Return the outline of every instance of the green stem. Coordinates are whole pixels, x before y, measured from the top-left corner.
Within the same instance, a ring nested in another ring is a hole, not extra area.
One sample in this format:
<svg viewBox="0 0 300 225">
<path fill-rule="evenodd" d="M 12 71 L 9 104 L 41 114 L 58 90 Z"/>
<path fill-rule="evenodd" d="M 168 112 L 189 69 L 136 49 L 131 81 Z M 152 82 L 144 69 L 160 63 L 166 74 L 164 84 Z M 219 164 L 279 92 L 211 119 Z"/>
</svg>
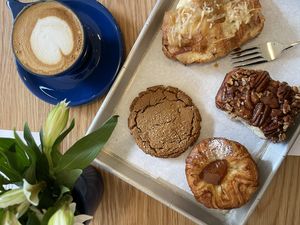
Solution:
<svg viewBox="0 0 300 225">
<path fill-rule="evenodd" d="M 49 170 L 51 175 L 55 174 L 53 172 L 53 163 L 51 155 L 51 150 L 53 149 L 46 146 L 44 146 L 44 152 L 46 156 L 49 166 Z"/>
</svg>

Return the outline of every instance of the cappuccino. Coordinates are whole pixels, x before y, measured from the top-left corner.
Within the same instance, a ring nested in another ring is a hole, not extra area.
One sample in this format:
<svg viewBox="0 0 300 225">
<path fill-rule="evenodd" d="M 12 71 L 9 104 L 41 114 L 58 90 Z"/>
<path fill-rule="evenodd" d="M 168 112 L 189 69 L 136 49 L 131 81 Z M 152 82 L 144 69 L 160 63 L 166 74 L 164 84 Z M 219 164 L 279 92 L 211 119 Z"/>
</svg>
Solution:
<svg viewBox="0 0 300 225">
<path fill-rule="evenodd" d="M 49 76 L 58 74 L 66 70 L 72 66 L 80 56 L 84 47 L 84 32 L 81 23 L 76 15 L 67 7 L 55 1 L 53 2 L 45 2 L 34 4 L 23 11 L 17 18 L 14 25 L 12 37 L 12 42 L 14 53 L 21 64 L 28 70 L 36 74 L 45 75 Z"/>
</svg>

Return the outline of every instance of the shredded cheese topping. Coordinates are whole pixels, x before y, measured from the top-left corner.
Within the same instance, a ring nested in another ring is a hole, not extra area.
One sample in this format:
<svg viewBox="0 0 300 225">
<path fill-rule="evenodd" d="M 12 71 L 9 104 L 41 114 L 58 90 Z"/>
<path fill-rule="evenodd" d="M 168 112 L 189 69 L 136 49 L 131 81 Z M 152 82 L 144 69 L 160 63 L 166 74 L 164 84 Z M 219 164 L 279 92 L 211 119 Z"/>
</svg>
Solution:
<svg viewBox="0 0 300 225">
<path fill-rule="evenodd" d="M 236 1 L 230 1 L 226 8 L 227 14 L 227 18 L 224 25 L 225 36 L 230 37 L 234 36 L 235 32 L 239 29 L 242 23 L 246 24 L 250 22 L 251 16 L 248 6 L 246 2 L 239 2 L 239 4 L 236 4 Z"/>
<path fill-rule="evenodd" d="M 170 45 L 182 47 L 184 44 L 184 40 L 188 39 L 189 41 L 196 34 L 200 34 L 204 30 L 213 28 L 215 24 L 221 21 L 224 34 L 227 38 L 234 36 L 236 32 L 244 22 L 246 24 L 250 22 L 251 16 L 250 11 L 248 8 L 247 2 L 242 2 L 239 0 L 216 0 L 212 3 L 211 1 L 195 0 L 180 0 L 177 6 L 175 14 L 171 14 L 171 18 L 172 24 L 170 24 L 170 29 L 168 33 L 168 41 Z"/>
</svg>

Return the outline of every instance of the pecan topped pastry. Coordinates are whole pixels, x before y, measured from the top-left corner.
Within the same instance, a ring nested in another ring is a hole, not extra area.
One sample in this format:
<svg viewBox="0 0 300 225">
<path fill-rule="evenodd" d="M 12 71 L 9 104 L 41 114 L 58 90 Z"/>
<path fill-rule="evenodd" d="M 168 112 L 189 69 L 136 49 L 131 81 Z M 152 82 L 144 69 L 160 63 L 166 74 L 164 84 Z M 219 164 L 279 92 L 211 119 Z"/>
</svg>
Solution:
<svg viewBox="0 0 300 225">
<path fill-rule="evenodd" d="M 289 127 L 291 127 L 300 111 L 300 93 L 298 88 L 289 86 L 286 82 L 281 82 L 272 80 L 268 72 L 259 70 L 251 70 L 239 68 L 232 71 L 227 74 L 216 96 L 216 106 L 220 109 L 226 112 L 233 117 L 240 120 L 251 127 L 258 136 L 262 138 L 268 139 L 274 142 L 280 142 L 286 139 L 286 133 Z"/>
<path fill-rule="evenodd" d="M 164 18 L 162 28 L 162 48 L 164 53 L 167 57 L 175 59 L 185 64 L 209 62 L 226 55 L 234 49 L 239 47 L 246 42 L 259 34 L 263 28 L 264 24 L 264 18 L 261 12 L 261 6 L 258 0 L 180 0 L 176 9 L 166 12 Z"/>
<path fill-rule="evenodd" d="M 197 145 L 194 148 L 186 160 L 186 175 L 188 183 L 196 199 L 197 200 L 208 208 L 225 209 L 230 209 L 239 207 L 247 203 L 258 187 L 258 171 L 255 163 L 245 147 L 237 142 L 221 138 L 210 138 L 202 141 Z"/>
</svg>

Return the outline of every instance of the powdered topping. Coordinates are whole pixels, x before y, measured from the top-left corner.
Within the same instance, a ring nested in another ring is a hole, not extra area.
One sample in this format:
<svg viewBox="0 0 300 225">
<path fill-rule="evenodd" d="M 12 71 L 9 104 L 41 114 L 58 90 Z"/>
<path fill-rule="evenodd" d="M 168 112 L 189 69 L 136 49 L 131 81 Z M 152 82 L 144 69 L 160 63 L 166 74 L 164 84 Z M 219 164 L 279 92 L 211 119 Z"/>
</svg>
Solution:
<svg viewBox="0 0 300 225">
<path fill-rule="evenodd" d="M 221 139 L 212 139 L 208 144 L 208 148 L 216 158 L 223 159 L 225 158 L 232 153 L 232 149 L 230 145 L 225 145 L 223 140 Z"/>
</svg>

